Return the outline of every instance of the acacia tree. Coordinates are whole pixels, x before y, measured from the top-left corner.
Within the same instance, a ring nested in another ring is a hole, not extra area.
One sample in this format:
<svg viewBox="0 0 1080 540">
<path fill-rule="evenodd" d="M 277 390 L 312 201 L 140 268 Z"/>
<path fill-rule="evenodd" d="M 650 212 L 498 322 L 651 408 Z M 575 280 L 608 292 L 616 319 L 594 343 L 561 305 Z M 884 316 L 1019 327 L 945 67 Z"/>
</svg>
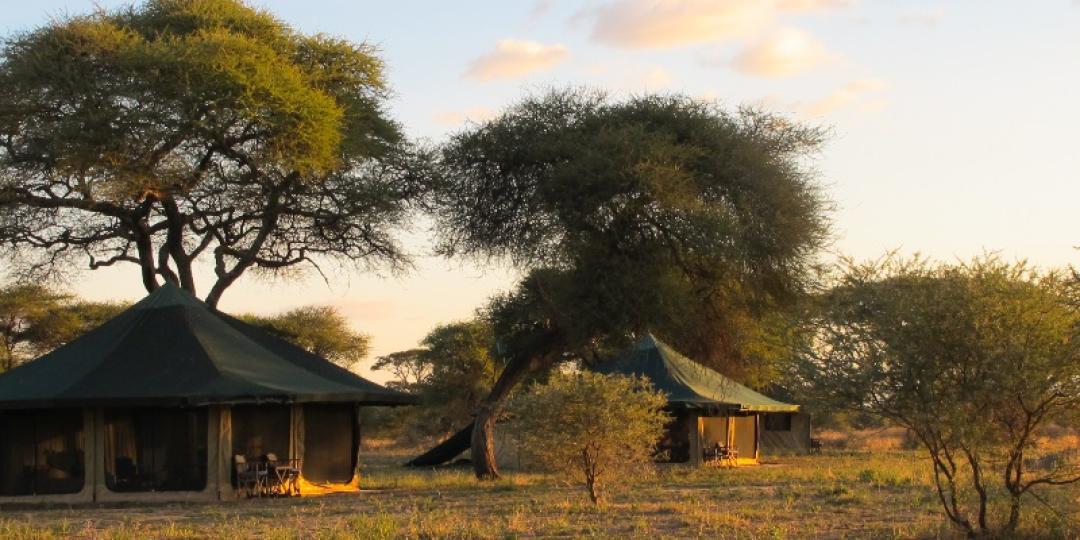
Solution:
<svg viewBox="0 0 1080 540">
<path fill-rule="evenodd" d="M 246 314 L 239 317 L 244 321 L 257 325 L 306 350 L 329 360 L 347 369 L 352 369 L 368 355 L 370 348 L 370 336 L 352 329 L 344 316 L 333 306 L 304 306 L 269 316 Z"/>
<path fill-rule="evenodd" d="M 877 263 L 852 264 L 821 301 L 821 312 L 813 324 L 818 333 L 801 366 L 802 378 L 815 398 L 839 407 L 876 415 L 910 429 L 930 456 L 939 500 L 948 518 L 970 536 L 1012 535 L 1019 523 L 1024 499 L 1047 500 L 1038 490 L 1080 481 L 1080 464 L 1058 455 L 1041 455 L 1035 442 L 1053 422 L 1072 423 L 1080 403 L 1080 306 L 1075 303 L 1076 284 L 1059 272 L 1039 272 L 1023 263 L 1007 264 L 994 257 L 983 257 L 966 264 L 952 265 L 889 257 Z M 996 511 L 994 493 L 1005 493 L 1005 511 Z"/>
<path fill-rule="evenodd" d="M 810 261 L 826 236 L 825 205 L 805 159 L 818 148 L 822 132 L 755 110 L 725 111 L 714 105 L 678 96 L 644 96 L 616 102 L 597 92 L 569 90 L 527 98 L 493 120 L 455 135 L 443 150 L 444 173 L 436 211 L 443 253 L 506 261 L 528 274 L 517 291 L 495 300 L 490 311 L 508 363 L 487 398 L 479 406 L 470 436 L 475 470 L 480 478 L 497 477 L 492 439 L 495 423 L 512 389 L 528 375 L 547 368 L 569 354 L 589 358 L 589 350 L 626 342 L 634 334 L 653 328 L 693 355 L 734 367 L 753 365 L 751 357 L 766 362 L 782 349 L 777 313 L 801 295 Z M 454 448 L 436 449 L 430 456 L 451 454 Z"/>
<path fill-rule="evenodd" d="M 0 372 L 9 370 L 38 355 L 44 354 L 94 328 L 117 314 L 124 308 L 124 304 L 85 301 L 71 295 L 58 292 L 40 285 L 20 285 L 16 284 L 0 288 Z"/>
<path fill-rule="evenodd" d="M 152 292 L 164 278 L 196 294 L 196 262 L 206 261 L 214 276 L 205 300 L 214 307 L 226 289 L 249 269 L 278 272 L 327 259 L 356 261 L 363 265 L 402 268 L 408 261 L 390 231 L 403 223 L 422 190 L 408 144 L 384 109 L 387 92 L 383 64 L 373 47 L 323 36 L 299 34 L 269 14 L 234 0 L 149 0 L 137 6 L 64 19 L 8 39 L 0 51 L 0 199 L 0 243 L 23 275 L 39 278 L 65 272 L 80 258 L 92 269 L 119 264 L 137 265 L 145 288 Z"/>
<path fill-rule="evenodd" d="M 389 384 L 419 397 L 420 405 L 402 413 L 414 424 L 414 431 L 419 434 L 445 436 L 469 420 L 476 407 L 489 392 L 503 365 L 495 355 L 495 341 L 491 325 L 483 318 L 440 325 L 431 330 L 421 342 L 422 348 L 394 353 L 377 359 L 372 370 L 391 370 L 399 379 Z"/>
<path fill-rule="evenodd" d="M 390 372 L 392 379 L 386 382 L 386 386 L 401 391 L 410 392 L 430 376 L 433 367 L 429 362 L 426 353 L 427 349 L 416 348 L 395 352 L 376 358 L 371 370 L 386 370 Z"/>
</svg>

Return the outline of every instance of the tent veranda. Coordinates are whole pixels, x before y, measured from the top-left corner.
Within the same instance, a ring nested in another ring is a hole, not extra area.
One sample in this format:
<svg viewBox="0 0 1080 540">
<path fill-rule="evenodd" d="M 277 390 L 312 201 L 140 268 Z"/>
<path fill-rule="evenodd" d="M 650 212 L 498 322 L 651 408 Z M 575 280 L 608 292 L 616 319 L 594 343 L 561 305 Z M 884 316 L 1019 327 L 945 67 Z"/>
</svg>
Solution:
<svg viewBox="0 0 1080 540">
<path fill-rule="evenodd" d="M 412 404 L 415 398 L 377 385 L 256 327 L 220 313 L 175 286 L 165 285 L 104 325 L 34 361 L 0 375 L 0 501 L 76 501 L 218 499 L 233 495 L 233 456 L 261 457 L 269 453 L 303 462 L 301 493 L 358 488 L 359 406 Z"/>
<path fill-rule="evenodd" d="M 763 415 L 788 416 L 798 414 L 799 406 L 781 402 L 757 392 L 715 371 L 684 356 L 648 333 L 631 349 L 622 355 L 599 366 L 596 370 L 602 373 L 615 373 L 648 378 L 655 388 L 666 394 L 673 418 L 660 445 L 661 449 L 667 451 L 669 460 L 675 462 L 702 463 L 705 450 L 718 445 L 738 450 L 740 464 L 757 463 L 760 455 Z"/>
</svg>

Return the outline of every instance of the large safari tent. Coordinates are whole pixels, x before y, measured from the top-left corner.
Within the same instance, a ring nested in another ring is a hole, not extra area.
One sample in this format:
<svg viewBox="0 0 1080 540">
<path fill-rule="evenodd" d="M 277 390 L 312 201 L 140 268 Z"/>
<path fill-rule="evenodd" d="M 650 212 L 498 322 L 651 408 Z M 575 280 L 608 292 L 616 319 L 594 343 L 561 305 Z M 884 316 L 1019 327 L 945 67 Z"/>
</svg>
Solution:
<svg viewBox="0 0 1080 540">
<path fill-rule="evenodd" d="M 358 489 L 359 406 L 411 404 L 412 397 L 384 388 L 251 325 L 218 312 L 176 287 L 167 284 L 102 326 L 44 356 L 0 375 L 0 502 L 52 501 L 61 502 L 176 500 L 215 500 L 236 496 L 233 469 L 237 454 L 253 458 L 269 454 L 301 460 L 300 493 Z"/>
<path fill-rule="evenodd" d="M 658 390 L 666 394 L 672 419 L 659 446 L 671 462 L 702 464 L 707 450 L 718 446 L 737 450 L 737 464 L 755 464 L 759 462 L 764 441 L 770 442 L 773 448 L 782 447 L 798 452 L 805 446 L 809 451 L 809 420 L 799 413 L 799 406 L 777 401 L 742 385 L 715 371 L 684 356 L 651 335 L 646 335 L 631 349 L 622 355 L 601 365 L 597 371 L 647 377 Z"/>
</svg>

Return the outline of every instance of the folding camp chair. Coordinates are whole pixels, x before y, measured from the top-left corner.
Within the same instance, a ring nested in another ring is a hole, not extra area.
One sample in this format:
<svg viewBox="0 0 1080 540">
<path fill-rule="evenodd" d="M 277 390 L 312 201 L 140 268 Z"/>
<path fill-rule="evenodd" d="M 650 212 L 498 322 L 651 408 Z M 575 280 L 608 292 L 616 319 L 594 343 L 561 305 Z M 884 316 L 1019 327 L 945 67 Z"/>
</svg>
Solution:
<svg viewBox="0 0 1080 540">
<path fill-rule="evenodd" d="M 722 462 L 726 462 L 732 467 L 738 467 L 738 450 L 736 447 L 729 445 L 730 446 L 723 447 L 724 451 L 721 457 Z"/>
<path fill-rule="evenodd" d="M 267 474 L 265 469 L 263 469 L 256 464 L 249 463 L 244 455 L 234 455 L 234 464 L 238 491 L 242 492 L 248 497 L 261 496 L 265 494 Z"/>
<path fill-rule="evenodd" d="M 721 445 L 717 442 L 713 447 L 705 450 L 704 455 L 704 461 L 707 466 L 728 466 L 737 467 L 738 452 L 736 448 L 732 446 Z"/>
<path fill-rule="evenodd" d="M 300 470 L 299 459 L 279 460 L 275 453 L 268 453 L 266 457 L 267 469 L 267 483 L 269 495 L 292 496 L 300 494 L 299 485 Z"/>
</svg>

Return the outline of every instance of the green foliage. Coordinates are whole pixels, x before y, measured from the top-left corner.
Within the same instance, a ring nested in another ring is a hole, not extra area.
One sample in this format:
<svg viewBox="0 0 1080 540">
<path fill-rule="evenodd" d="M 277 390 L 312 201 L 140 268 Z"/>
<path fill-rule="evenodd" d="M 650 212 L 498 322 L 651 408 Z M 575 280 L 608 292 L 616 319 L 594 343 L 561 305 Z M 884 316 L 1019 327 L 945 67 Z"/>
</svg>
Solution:
<svg viewBox="0 0 1080 540">
<path fill-rule="evenodd" d="M 488 394 L 502 367 L 495 354 L 495 342 L 491 326 L 481 319 L 437 326 L 421 342 L 422 348 L 399 352 L 377 358 L 372 370 L 389 370 L 396 378 L 389 386 L 414 394 L 420 398 L 420 405 L 394 412 L 410 436 L 444 436 L 468 423 L 481 399 Z"/>
<path fill-rule="evenodd" d="M 70 295 L 57 292 L 40 285 L 10 285 L 0 289 L 0 371 L 6 371 L 36 356 L 42 355 L 96 327 L 118 314 L 126 306 L 122 304 L 84 301 Z"/>
<path fill-rule="evenodd" d="M 385 384 L 389 387 L 405 391 L 411 391 L 420 383 L 430 377 L 432 367 L 426 354 L 428 350 L 419 348 L 391 353 L 387 355 L 378 357 L 372 366 L 372 370 L 389 370 L 392 378 Z"/>
<path fill-rule="evenodd" d="M 270 316 L 244 315 L 240 317 L 247 322 L 260 326 L 314 354 L 321 356 L 349 370 L 366 357 L 370 349 L 370 337 L 351 328 L 347 320 L 336 308 L 329 306 L 305 306 Z"/>
<path fill-rule="evenodd" d="M 786 320 L 778 314 L 802 294 L 814 255 L 826 236 L 825 202 L 804 158 L 818 149 L 823 132 L 754 109 L 731 112 L 686 97 L 649 95 L 616 102 L 597 92 L 568 90 L 525 99 L 495 119 L 457 134 L 443 150 L 445 176 L 441 185 L 438 215 L 443 253 L 504 259 L 530 273 L 514 299 L 499 299 L 497 308 L 511 307 L 511 318 L 527 314 L 535 327 L 559 327 L 574 348 L 608 341 L 624 346 L 632 335 L 651 330 L 670 336 L 675 346 L 744 379 L 767 378 L 769 361 L 786 355 Z"/>
<path fill-rule="evenodd" d="M 1051 423 L 1074 421 L 1080 399 L 1080 307 L 1073 302 L 1076 284 L 1060 272 L 1042 272 L 1023 263 L 1008 264 L 988 255 L 965 264 L 932 264 L 919 258 L 908 260 L 892 257 L 866 264 L 849 264 L 833 289 L 822 298 L 815 345 L 802 366 L 802 378 L 817 397 L 838 406 L 877 415 L 910 429 L 930 455 L 942 503 L 949 518 L 971 534 L 987 534 L 996 527 L 1011 532 L 1018 524 L 1022 501 L 1044 486 L 1080 481 L 1076 462 L 1032 469 L 1030 461 L 1038 456 L 1037 438 Z M 1003 493 L 1008 507 L 999 523 L 990 523 L 995 492 Z"/>
<path fill-rule="evenodd" d="M 584 484 L 592 501 L 600 505 L 604 499 L 604 485 L 617 483 L 620 478 L 639 472 L 652 463 L 652 456 L 669 418 L 662 410 L 666 403 L 666 396 L 653 389 L 646 379 L 582 372 L 571 374 L 555 374 L 547 383 L 534 385 L 526 392 L 515 398 L 510 407 L 513 435 L 519 440 L 523 452 L 545 468 L 565 474 Z"/>
<path fill-rule="evenodd" d="M 45 277 L 71 270 L 71 259 L 84 256 L 92 269 L 118 263 L 138 264 L 147 290 L 153 290 L 161 277 L 195 293 L 192 264 L 203 255 L 212 255 L 216 280 L 206 299 L 211 304 L 250 267 L 273 273 L 325 257 L 402 267 L 407 259 L 389 231 L 403 224 L 423 188 L 411 169 L 417 162 L 383 107 L 388 94 L 383 64 L 373 47 L 323 36 L 302 35 L 267 13 L 235 0 L 149 0 L 135 6 L 62 19 L 7 39 L 0 55 L 0 187 L 0 236 L 22 273 Z"/>
</svg>

